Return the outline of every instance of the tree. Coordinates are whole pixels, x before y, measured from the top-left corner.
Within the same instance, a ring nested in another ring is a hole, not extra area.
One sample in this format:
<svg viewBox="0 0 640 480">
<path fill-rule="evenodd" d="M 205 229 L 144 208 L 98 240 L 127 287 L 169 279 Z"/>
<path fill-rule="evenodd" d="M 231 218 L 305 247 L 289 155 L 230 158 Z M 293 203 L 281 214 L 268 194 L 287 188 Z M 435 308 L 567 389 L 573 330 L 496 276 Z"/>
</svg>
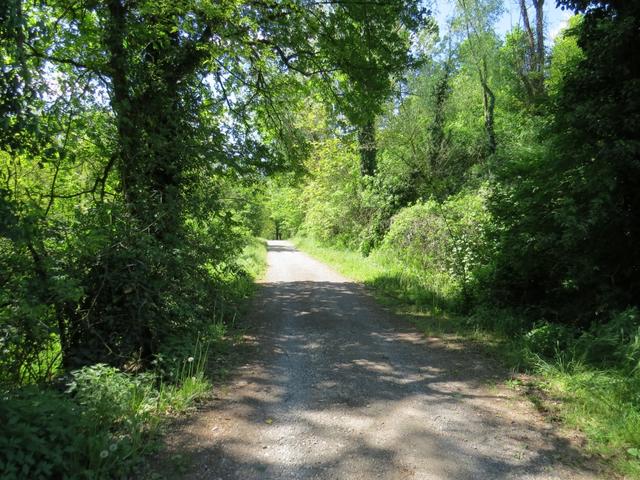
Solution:
<svg viewBox="0 0 640 480">
<path fill-rule="evenodd" d="M 446 41 L 434 51 L 443 58 L 427 60 L 421 67 L 410 75 L 407 84 L 408 95 L 400 102 L 388 105 L 388 112 L 382 117 L 381 136 L 382 155 L 380 169 L 384 172 L 386 185 L 393 188 L 394 193 L 399 196 L 401 207 L 420 199 L 427 199 L 434 197 L 441 199 L 454 192 L 460 185 L 464 177 L 464 170 L 470 165 L 470 156 L 457 151 L 452 141 L 453 106 L 452 104 L 453 82 L 459 72 L 454 60 L 454 50 Z"/>
<path fill-rule="evenodd" d="M 521 78 L 525 84 L 526 91 L 529 95 L 530 101 L 532 101 L 544 94 L 544 79 L 545 57 L 544 34 L 544 0 L 531 0 L 535 11 L 535 26 L 532 27 L 529 17 L 528 9 L 526 0 L 520 0 L 520 9 L 522 21 L 526 35 L 528 47 L 524 58 L 525 72 Z"/>
<path fill-rule="evenodd" d="M 385 3 L 350 1 L 340 2 L 329 12 L 325 28 L 320 32 L 319 45 L 328 57 L 328 62 L 337 66 L 343 74 L 337 77 L 339 89 L 335 97 L 338 107 L 357 130 L 362 174 L 371 176 L 375 174 L 377 150 L 375 120 L 382 112 L 383 104 L 391 95 L 396 84 L 402 77 L 408 67 L 417 65 L 418 60 L 411 52 L 411 34 L 424 27 L 434 28 L 429 20 L 427 10 L 414 0 L 394 0 Z"/>
<path fill-rule="evenodd" d="M 457 27 L 465 39 L 464 46 L 468 51 L 477 73 L 477 77 L 482 89 L 484 116 L 484 123 L 486 135 L 486 148 L 489 155 L 494 154 L 496 150 L 495 121 L 494 117 L 496 97 L 491 85 L 491 80 L 494 55 L 497 50 L 495 35 L 492 28 L 501 11 L 501 4 L 492 0 L 458 0 L 457 9 L 458 16 L 456 22 Z"/>
<path fill-rule="evenodd" d="M 638 215 L 639 203 L 640 140 L 636 126 L 640 118 L 639 89 L 640 67 L 634 56 L 640 39 L 638 25 L 640 14 L 637 2 L 566 2 L 561 4 L 583 11 L 583 18 L 559 39 L 568 55 L 552 58 L 551 72 L 562 69 L 563 80 L 555 79 L 552 128 L 544 132 L 544 149 L 540 155 L 513 162 L 501 174 L 501 184 L 496 190 L 494 213 L 501 226 L 498 268 L 498 286 L 512 301 L 541 306 L 565 321 L 586 325 L 593 321 L 607 319 L 604 313 L 634 305 L 640 289 L 640 259 L 636 245 L 640 236 Z M 580 52 L 564 36 L 575 36 Z M 565 65 L 553 65 L 555 60 Z"/>
<path fill-rule="evenodd" d="M 85 4 L 64 0 L 43 4 L 13 0 L 2 5 L 0 104 L 2 176 L 1 204 L 4 264 L 15 265 L 1 285 L 37 293 L 26 302 L 2 296 L 10 304 L 20 303 L 6 325 L 15 326 L 35 348 L 52 335 L 60 340 L 65 366 L 104 361 L 115 364 L 147 364 L 167 336 L 178 329 L 194 329 L 205 304 L 214 300 L 211 272 L 222 273 L 241 246 L 243 216 L 229 199 L 242 194 L 239 185 L 288 163 L 300 162 L 305 153 L 305 141 L 293 128 L 286 100 L 305 88 L 303 77 L 315 78 L 327 90 L 339 85 L 341 98 L 360 91 L 351 111 L 367 111 L 389 91 L 390 79 L 408 59 L 408 32 L 422 16 L 416 1 L 395 1 L 385 6 L 347 1 L 334 4 L 261 0 L 249 3 L 227 0 L 221 3 L 105 0 Z M 21 325 L 22 312 L 33 320 L 46 317 L 45 328 L 35 341 Z M 354 53 L 339 41 L 343 32 L 360 45 Z M 368 79 L 386 79 L 370 85 Z"/>
</svg>

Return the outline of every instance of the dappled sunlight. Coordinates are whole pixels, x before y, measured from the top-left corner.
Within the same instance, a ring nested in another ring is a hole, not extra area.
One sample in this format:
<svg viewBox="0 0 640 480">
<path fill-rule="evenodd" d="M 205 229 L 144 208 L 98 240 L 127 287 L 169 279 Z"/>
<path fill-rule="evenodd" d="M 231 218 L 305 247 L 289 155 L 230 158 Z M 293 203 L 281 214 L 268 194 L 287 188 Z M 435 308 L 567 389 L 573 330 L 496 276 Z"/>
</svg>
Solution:
<svg viewBox="0 0 640 480">
<path fill-rule="evenodd" d="M 413 331 L 414 332 L 372 332 L 370 335 L 381 339 L 387 342 L 394 342 L 399 341 L 423 345 L 430 343 L 422 335 L 417 332 Z"/>
<path fill-rule="evenodd" d="M 201 420 L 186 425 L 177 449 L 198 452 L 196 464 L 188 478 L 280 479 L 285 478 L 477 479 L 545 478 L 557 468 L 555 454 L 559 448 L 567 458 L 579 458 L 579 452 L 551 430 L 515 393 L 499 388 L 486 388 L 487 383 L 499 385 L 508 373 L 487 367 L 487 362 L 475 352 L 454 350 L 441 341 L 425 338 L 408 323 L 378 307 L 359 285 L 334 275 L 336 280 L 266 281 L 248 321 L 252 325 L 261 351 L 255 360 L 237 371 L 238 378 L 212 407 L 212 423 L 203 427 Z M 286 245 L 269 246 L 271 254 L 286 255 L 295 253 Z"/>
<path fill-rule="evenodd" d="M 372 362 L 368 360 L 364 359 L 357 359 L 352 362 L 359 367 L 366 368 L 364 369 L 371 370 L 381 372 L 392 372 L 393 370 L 391 366 L 387 363 L 377 362 Z"/>
</svg>

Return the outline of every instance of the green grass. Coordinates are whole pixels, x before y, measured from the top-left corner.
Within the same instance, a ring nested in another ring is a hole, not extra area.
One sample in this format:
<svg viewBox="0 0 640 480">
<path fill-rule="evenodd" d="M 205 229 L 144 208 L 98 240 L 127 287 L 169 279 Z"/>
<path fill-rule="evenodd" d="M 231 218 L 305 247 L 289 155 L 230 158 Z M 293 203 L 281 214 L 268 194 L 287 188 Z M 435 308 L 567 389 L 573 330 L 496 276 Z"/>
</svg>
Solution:
<svg viewBox="0 0 640 480">
<path fill-rule="evenodd" d="M 35 384 L 43 380 L 50 380 L 55 377 L 60 373 L 62 365 L 62 354 L 59 336 L 55 333 L 50 333 L 48 339 L 44 343 L 44 347 L 41 351 L 33 353 L 34 357 L 30 362 L 25 362 L 20 369 L 20 378 L 22 384 Z"/>
<path fill-rule="evenodd" d="M 585 367 L 579 364 L 567 368 L 560 362 L 541 362 L 535 371 L 540 378 L 540 386 L 555 399 L 562 400 L 557 411 L 565 423 L 584 432 L 589 441 L 588 450 L 609 460 L 617 471 L 629 478 L 640 478 L 640 411 L 637 400 L 640 393 L 640 383 L 637 379 L 633 381 L 627 376 L 617 370 L 599 370 Z"/>
<path fill-rule="evenodd" d="M 446 336 L 449 340 L 472 341 L 487 353 L 515 371 L 525 371 L 535 376 L 527 383 L 542 395 L 531 394 L 530 398 L 569 426 L 582 431 L 588 440 L 587 451 L 602 457 L 619 473 L 628 478 L 640 478 L 640 373 L 638 369 L 606 368 L 590 365 L 576 350 L 558 351 L 546 357 L 536 353 L 541 347 L 535 343 L 537 337 L 527 332 L 546 333 L 542 328 L 531 330 L 531 325 L 511 312 L 492 309 L 474 311 L 471 315 L 458 315 L 456 296 L 459 291 L 446 279 L 423 272 L 404 271 L 401 259 L 376 252 L 365 258 L 358 252 L 323 245 L 309 238 L 294 238 L 293 242 L 297 247 L 333 267 L 344 275 L 364 284 L 381 303 L 391 307 L 398 313 L 407 315 L 419 329 L 429 335 Z M 557 342 L 557 331 L 550 331 L 549 338 L 541 337 L 552 345 Z"/>
<path fill-rule="evenodd" d="M 266 256 L 267 254 L 266 241 L 260 238 L 251 238 L 240 253 L 236 261 L 236 268 L 234 274 L 227 281 L 224 289 L 223 300 L 226 305 L 232 309 L 239 310 L 246 304 L 246 300 L 254 294 L 256 286 L 256 281 L 260 279 L 264 276 L 267 267 Z"/>
<path fill-rule="evenodd" d="M 266 254 L 267 256 L 267 245 L 265 240 L 261 238 L 252 238 L 244 248 L 238 260 L 238 263 L 242 268 L 254 280 L 258 280 L 262 278 L 266 271 L 267 267 Z"/>
</svg>

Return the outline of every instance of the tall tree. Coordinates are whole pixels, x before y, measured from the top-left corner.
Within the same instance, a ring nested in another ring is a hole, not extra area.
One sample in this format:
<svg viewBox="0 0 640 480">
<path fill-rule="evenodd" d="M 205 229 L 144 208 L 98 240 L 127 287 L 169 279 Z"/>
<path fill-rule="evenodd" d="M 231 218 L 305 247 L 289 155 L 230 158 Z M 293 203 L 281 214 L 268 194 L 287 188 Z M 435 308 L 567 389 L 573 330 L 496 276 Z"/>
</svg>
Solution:
<svg viewBox="0 0 640 480">
<path fill-rule="evenodd" d="M 535 12 L 535 23 L 533 27 L 529 17 L 527 0 L 520 0 L 520 8 L 523 25 L 526 33 L 528 49 L 527 49 L 525 61 L 526 74 L 522 79 L 527 83 L 526 90 L 530 92 L 531 100 L 538 98 L 544 93 L 544 75 L 545 57 L 544 34 L 544 0 L 532 0 L 532 4 Z"/>
<path fill-rule="evenodd" d="M 39 196 L 37 224 L 48 226 L 46 218 L 61 198 L 90 198 L 91 218 L 83 218 L 85 231 L 93 235 L 65 269 L 77 276 L 81 294 L 72 291 L 63 301 L 51 284 L 60 272 L 54 273 L 46 251 L 54 243 L 42 231 L 26 225 L 36 216 L 13 217 L 23 232 L 33 233 L 34 242 L 16 244 L 22 259 L 24 251 L 31 251 L 32 274 L 47 286 L 38 302 L 56 313 L 66 359 L 69 364 L 100 360 L 123 364 L 135 357 L 148 362 L 166 331 L 176 327 L 175 310 L 203 300 L 188 290 L 186 278 L 205 277 L 206 262 L 225 262 L 219 246 L 194 234 L 194 222 L 217 224 L 224 245 L 234 245 L 230 218 L 216 218 L 221 208 L 215 201 L 221 192 L 202 193 L 204 187 L 216 190 L 213 174 L 241 175 L 253 165 L 261 169 L 279 155 L 274 141 L 301 142 L 287 131 L 289 122 L 281 90 L 298 86 L 301 75 L 319 78 L 325 89 L 336 93 L 344 112 L 361 131 L 370 131 L 380 102 L 391 89 L 392 82 L 409 60 L 409 32 L 424 16 L 416 0 L 394 0 L 385 4 L 346 0 L 334 3 L 289 0 L 285 2 L 225 0 L 218 2 L 151 0 L 102 0 L 86 3 L 65 0 L 43 3 L 10 0 L 0 10 L 3 22 L 0 113 L 3 123 L 1 154 L 16 164 L 17 146 L 33 145 L 41 131 L 44 105 L 78 106 L 101 111 L 109 142 L 90 173 L 92 186 L 62 193 L 60 182 L 65 171 L 65 137 L 74 138 L 71 120 L 66 136 L 55 130 L 40 150 L 54 168 L 48 195 Z M 72 96 L 56 95 L 69 78 L 82 79 L 81 88 Z M 36 120 L 29 138 L 24 134 L 28 111 Z M 4 191 L 0 210 L 13 212 L 20 209 L 5 201 Z M 34 213 L 29 203 L 34 195 L 25 195 L 21 209 Z M 15 178 L 14 171 L 7 167 L 6 185 Z M 37 73 L 42 80 L 37 91 L 31 87 Z"/>
<path fill-rule="evenodd" d="M 457 0 L 457 18 L 456 25 L 464 37 L 473 62 L 482 91 L 487 154 L 494 154 L 497 147 L 495 131 L 495 106 L 496 96 L 491 84 L 491 79 L 493 64 L 493 57 L 497 50 L 493 27 L 502 10 L 502 4 L 494 0 Z"/>
<path fill-rule="evenodd" d="M 362 175 L 374 175 L 376 167 L 377 146 L 376 141 L 376 118 L 382 111 L 384 102 L 390 97 L 397 83 L 408 68 L 417 64 L 418 59 L 411 51 L 411 34 L 423 28 L 433 28 L 427 10 L 414 0 L 394 0 L 386 2 L 375 2 L 346 0 L 338 3 L 329 11 L 325 25 L 320 34 L 319 44 L 327 56 L 328 62 L 337 66 L 342 74 L 337 77 L 339 88 L 337 99 L 339 107 L 358 132 L 361 168 Z"/>
<path fill-rule="evenodd" d="M 561 318 L 584 325 L 608 318 L 601 313 L 635 305 L 640 291 L 640 257 L 637 245 L 640 234 L 638 214 L 640 210 L 640 139 L 637 126 L 640 121 L 640 65 L 637 47 L 640 43 L 640 4 L 636 2 L 566 1 L 560 3 L 583 14 L 583 18 L 565 35 L 575 35 L 579 50 L 563 70 L 564 76 L 554 88 L 554 114 L 544 151 L 539 157 L 504 171 L 503 185 L 496 192 L 496 218 L 503 222 L 498 270 L 500 283 L 515 301 L 543 305 Z"/>
</svg>

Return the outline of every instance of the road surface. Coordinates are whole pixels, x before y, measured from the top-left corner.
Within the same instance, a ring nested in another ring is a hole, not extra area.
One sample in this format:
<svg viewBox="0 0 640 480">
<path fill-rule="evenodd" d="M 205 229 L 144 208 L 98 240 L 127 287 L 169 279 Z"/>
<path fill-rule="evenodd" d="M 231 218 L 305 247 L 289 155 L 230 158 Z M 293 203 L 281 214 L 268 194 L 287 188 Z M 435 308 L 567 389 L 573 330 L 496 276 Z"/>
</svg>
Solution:
<svg viewBox="0 0 640 480">
<path fill-rule="evenodd" d="M 380 308 L 361 287 L 283 241 L 270 241 L 268 249 L 269 269 L 249 319 L 256 326 L 254 339 L 259 348 L 249 363 L 237 369 L 228 385 L 219 387 L 211 404 L 185 422 L 169 436 L 166 459 L 179 453 L 188 459 L 183 478 L 236 480 L 305 479 L 367 480 L 372 479 L 602 479 L 575 446 L 576 440 L 562 434 L 520 395 L 501 386 L 507 375 L 469 347 L 447 345 L 440 340 L 426 338 L 402 319 Z"/>
</svg>

